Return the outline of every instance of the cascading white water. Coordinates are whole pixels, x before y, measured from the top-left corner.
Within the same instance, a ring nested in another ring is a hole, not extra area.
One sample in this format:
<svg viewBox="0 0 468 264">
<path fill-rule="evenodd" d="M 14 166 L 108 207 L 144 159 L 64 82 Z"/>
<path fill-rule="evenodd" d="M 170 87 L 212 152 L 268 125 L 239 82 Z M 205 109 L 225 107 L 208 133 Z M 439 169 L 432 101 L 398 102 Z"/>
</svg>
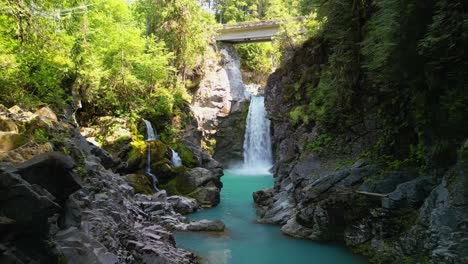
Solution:
<svg viewBox="0 0 468 264">
<path fill-rule="evenodd" d="M 244 155 L 244 169 L 260 174 L 267 173 L 272 166 L 272 152 L 271 147 L 270 124 L 270 120 L 266 118 L 266 113 L 264 105 L 264 97 L 260 96 L 252 96 L 248 113 L 247 120 L 243 149 L 244 148 L 243 157 Z"/>
<path fill-rule="evenodd" d="M 157 187 L 157 185 L 158 181 L 156 176 L 151 172 L 151 147 L 150 143 L 151 141 L 155 141 L 158 139 L 152 125 L 150 121 L 143 119 L 146 129 L 146 137 L 145 141 L 147 142 L 147 153 L 145 171 L 145 175 L 149 177 L 152 183 L 153 189 L 155 191 L 160 191 Z"/>
<path fill-rule="evenodd" d="M 172 157 L 171 160 L 172 164 L 176 167 L 178 167 L 182 166 L 182 162 L 180 157 L 178 153 L 174 150 L 171 148 L 172 153 Z"/>
<path fill-rule="evenodd" d="M 146 136 L 146 141 L 153 141 L 157 140 L 153 127 L 150 121 L 143 119 L 144 122 L 146 127 L 146 132 L 147 138 Z"/>
</svg>

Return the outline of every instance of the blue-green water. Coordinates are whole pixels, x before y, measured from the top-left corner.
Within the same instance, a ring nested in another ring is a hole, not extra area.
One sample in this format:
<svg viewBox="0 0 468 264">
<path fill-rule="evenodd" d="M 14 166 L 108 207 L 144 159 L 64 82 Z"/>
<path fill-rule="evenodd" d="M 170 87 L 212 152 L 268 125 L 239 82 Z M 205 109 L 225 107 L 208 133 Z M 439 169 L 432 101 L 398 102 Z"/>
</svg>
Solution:
<svg viewBox="0 0 468 264">
<path fill-rule="evenodd" d="M 253 204 L 252 193 L 257 190 L 268 188 L 273 185 L 272 175 L 244 175 L 238 174 L 233 171 L 226 171 L 222 179 L 224 186 L 221 193 L 221 202 L 216 208 L 202 211 L 189 216 L 192 220 L 208 219 L 212 220 L 219 219 L 225 223 L 227 231 L 224 235 L 218 235 L 203 233 L 177 232 L 176 239 L 178 247 L 188 249 L 196 253 L 210 264 L 281 264 L 285 263 L 296 264 L 361 264 L 366 262 L 362 259 L 353 255 L 343 247 L 320 244 L 310 241 L 294 239 L 283 235 L 278 226 L 255 223 L 255 209 Z"/>
</svg>

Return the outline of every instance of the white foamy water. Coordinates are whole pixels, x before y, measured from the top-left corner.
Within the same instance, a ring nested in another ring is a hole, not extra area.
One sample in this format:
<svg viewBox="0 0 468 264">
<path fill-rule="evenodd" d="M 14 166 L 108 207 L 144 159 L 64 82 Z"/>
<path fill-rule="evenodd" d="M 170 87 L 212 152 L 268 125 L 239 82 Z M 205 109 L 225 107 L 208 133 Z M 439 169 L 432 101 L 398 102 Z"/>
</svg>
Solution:
<svg viewBox="0 0 468 264">
<path fill-rule="evenodd" d="M 153 141 L 157 140 L 154 130 L 150 121 L 143 119 L 144 122 L 146 127 L 146 135 L 147 133 L 146 141 Z"/>
<path fill-rule="evenodd" d="M 269 170 L 272 166 L 272 152 L 271 147 L 270 124 L 270 120 L 266 118 L 266 113 L 264 105 L 264 97 L 260 96 L 252 96 L 248 113 L 244 144 L 243 146 L 244 150 L 243 157 L 244 155 L 244 163 L 239 172 L 243 171 L 250 174 L 268 174 Z"/>
<path fill-rule="evenodd" d="M 174 150 L 171 148 L 172 153 L 172 157 L 171 160 L 172 164 L 176 167 L 178 167 L 182 166 L 182 162 L 180 157 L 178 153 Z"/>
</svg>

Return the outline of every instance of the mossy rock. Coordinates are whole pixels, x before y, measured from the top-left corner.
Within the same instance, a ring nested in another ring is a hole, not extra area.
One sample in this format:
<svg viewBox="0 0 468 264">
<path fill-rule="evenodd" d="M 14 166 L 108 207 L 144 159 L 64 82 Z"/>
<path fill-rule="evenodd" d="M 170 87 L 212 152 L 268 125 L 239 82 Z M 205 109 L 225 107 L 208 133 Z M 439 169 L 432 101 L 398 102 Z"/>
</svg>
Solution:
<svg viewBox="0 0 468 264">
<path fill-rule="evenodd" d="M 131 144 L 131 150 L 128 152 L 127 159 L 128 166 L 134 168 L 143 168 L 144 166 L 146 151 L 146 142 L 140 138 L 136 138 L 131 141 L 130 146 Z"/>
<path fill-rule="evenodd" d="M 177 186 L 177 179 L 175 178 L 165 183 L 160 183 L 159 186 L 162 189 L 166 190 L 166 192 L 170 195 L 182 195 L 178 190 L 176 184 Z"/>
<path fill-rule="evenodd" d="M 166 158 L 167 157 L 169 157 L 169 147 L 165 144 L 159 140 L 157 141 L 150 142 L 151 150 L 151 160 L 154 161 L 160 161 Z"/>
<path fill-rule="evenodd" d="M 130 184 L 135 190 L 138 193 L 148 194 L 152 194 L 153 192 L 151 188 L 151 183 L 147 176 L 146 176 L 142 174 L 128 174 L 130 175 L 126 175 L 126 177 Z"/>
<path fill-rule="evenodd" d="M 182 164 L 187 167 L 190 168 L 196 167 L 198 165 L 198 161 L 196 157 L 193 153 L 193 152 L 189 150 L 186 146 L 182 144 L 178 144 L 176 148 L 176 150 L 179 154 L 180 157 L 182 161 Z"/>
<path fill-rule="evenodd" d="M 187 174 L 185 173 L 180 173 L 178 176 L 172 179 L 165 183 L 161 183 L 160 186 L 161 188 L 166 190 L 170 195 L 187 195 L 193 192 L 197 187 L 198 186 L 193 186 L 187 178 Z"/>
<path fill-rule="evenodd" d="M 166 158 L 163 159 L 155 162 L 152 162 L 151 167 L 152 172 L 160 179 L 162 180 L 164 179 L 168 179 L 172 178 L 176 176 L 176 172 L 175 174 L 173 170 L 172 171 L 171 162 Z"/>
</svg>

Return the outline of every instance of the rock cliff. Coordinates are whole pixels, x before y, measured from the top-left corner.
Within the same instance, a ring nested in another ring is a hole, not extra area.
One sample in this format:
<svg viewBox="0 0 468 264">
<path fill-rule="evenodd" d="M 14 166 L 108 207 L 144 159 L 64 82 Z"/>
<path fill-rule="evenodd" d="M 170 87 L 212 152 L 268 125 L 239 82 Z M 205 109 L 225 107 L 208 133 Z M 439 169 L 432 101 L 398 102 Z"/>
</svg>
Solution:
<svg viewBox="0 0 468 264">
<path fill-rule="evenodd" d="M 206 73 L 193 97 L 191 108 L 198 122 L 198 128 L 202 131 L 203 135 L 202 140 L 207 147 L 213 149 L 213 157 L 217 160 L 226 165 L 233 161 L 242 160 L 242 146 L 245 128 L 245 114 L 248 107 L 248 94 L 242 80 L 242 75 L 240 69 L 240 62 L 234 49 L 228 46 L 222 46 L 219 52 L 221 58 L 217 61 L 207 61 L 205 66 Z"/>
<path fill-rule="evenodd" d="M 266 108 L 272 123 L 272 139 L 275 164 L 273 168 L 275 183 L 273 188 L 259 191 L 253 194 L 259 222 L 279 224 L 284 233 L 291 236 L 319 241 L 328 241 L 344 243 L 356 253 L 366 255 L 372 263 L 395 263 L 399 261 L 406 263 L 466 263 L 468 259 L 468 233 L 467 222 L 468 216 L 467 161 L 468 141 L 458 141 L 458 157 L 448 166 L 426 172 L 422 172 L 415 167 L 391 166 L 365 156 L 377 141 L 377 135 L 382 128 L 382 121 L 372 111 L 362 112 L 356 109 L 357 118 L 353 127 L 331 131 L 313 120 L 309 122 L 298 122 L 289 114 L 304 102 L 290 99 L 290 92 L 307 93 L 304 89 L 293 85 L 295 81 L 307 79 L 309 84 L 316 85 L 320 82 L 320 70 L 327 61 L 327 43 L 316 39 L 304 44 L 287 64 L 278 70 L 269 78 L 265 93 Z"/>
</svg>

